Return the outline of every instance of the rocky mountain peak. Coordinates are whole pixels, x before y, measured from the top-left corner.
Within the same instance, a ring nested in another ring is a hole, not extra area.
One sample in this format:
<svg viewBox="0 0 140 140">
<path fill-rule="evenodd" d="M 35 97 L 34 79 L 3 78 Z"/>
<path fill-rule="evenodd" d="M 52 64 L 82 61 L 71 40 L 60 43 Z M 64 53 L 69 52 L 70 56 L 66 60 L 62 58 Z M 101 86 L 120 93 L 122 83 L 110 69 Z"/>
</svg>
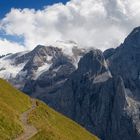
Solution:
<svg viewBox="0 0 140 140">
<path fill-rule="evenodd" d="M 125 40 L 123 46 L 127 47 L 131 48 L 129 47 L 135 48 L 133 47 L 140 48 L 140 27 L 138 27 L 134 28 L 134 29 L 128 36 Z"/>
<path fill-rule="evenodd" d="M 91 50 L 89 53 L 85 54 L 83 58 L 82 57 L 78 65 L 78 69 L 83 73 L 87 72 L 91 72 L 97 75 L 99 73 L 105 73 L 103 72 L 108 71 L 108 68 L 102 52 L 99 50 Z"/>
<path fill-rule="evenodd" d="M 36 54 L 46 55 L 46 54 L 50 55 L 54 55 L 52 54 L 60 52 L 63 50 L 61 49 L 53 46 L 49 46 L 37 45 L 38 46 L 34 48 L 32 52 L 31 50 L 31 53 Z"/>
<path fill-rule="evenodd" d="M 29 71 L 29 67 L 32 71 L 33 69 L 36 70 L 40 67 L 44 65 L 45 63 L 49 65 L 49 64 L 53 63 L 54 59 L 56 59 L 61 56 L 63 56 L 63 54 L 62 50 L 56 47 L 51 46 L 47 46 L 39 45 L 37 47 L 27 54 L 28 55 L 31 57 L 27 63 L 24 68 L 24 72 L 27 68 Z"/>
</svg>

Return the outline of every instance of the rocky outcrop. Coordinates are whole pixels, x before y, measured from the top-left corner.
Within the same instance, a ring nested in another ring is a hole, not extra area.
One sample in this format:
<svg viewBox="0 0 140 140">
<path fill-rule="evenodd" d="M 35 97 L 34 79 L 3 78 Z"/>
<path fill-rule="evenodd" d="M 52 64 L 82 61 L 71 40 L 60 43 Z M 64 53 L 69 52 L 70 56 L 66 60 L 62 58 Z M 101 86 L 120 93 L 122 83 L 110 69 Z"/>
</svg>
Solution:
<svg viewBox="0 0 140 140">
<path fill-rule="evenodd" d="M 81 56 L 84 55 L 85 51 L 74 46 L 73 45 L 71 54 L 68 54 L 62 51 L 62 49 L 52 46 L 46 46 L 38 45 L 34 50 L 27 52 L 23 52 L 14 54 L 10 54 L 2 57 L 1 59 L 0 57 L 0 77 L 6 79 L 19 89 L 20 89 L 31 95 L 33 91 L 33 87 L 38 84 L 35 82 L 39 83 L 39 87 L 43 83 L 41 82 L 46 82 L 44 78 L 46 74 L 49 77 L 53 76 L 52 77 L 51 79 L 56 80 L 56 76 L 57 77 L 57 81 L 59 80 L 64 81 L 68 75 L 76 69 L 77 65 L 78 62 Z M 61 74 L 62 80 L 60 77 Z M 41 78 L 38 77 L 42 76 L 41 77 Z"/>
<path fill-rule="evenodd" d="M 34 56 L 32 60 L 31 58 L 25 66 L 24 69 L 24 71 L 28 70 L 29 71 L 27 75 L 30 76 L 31 76 L 34 71 L 36 78 L 33 77 L 33 76 L 26 81 L 24 86 L 22 90 L 23 91 L 28 94 L 32 96 L 40 99 L 48 103 L 48 104 L 53 101 L 54 105 L 57 98 L 57 96 L 54 96 L 54 93 L 62 87 L 62 86 L 69 77 L 71 73 L 75 71 L 80 58 L 86 53 L 86 50 L 84 49 L 80 49 L 76 47 L 73 47 L 72 50 L 72 54 L 65 54 L 61 49 L 55 48 L 51 46 L 46 46 L 48 47 L 42 46 L 38 46 L 33 50 L 33 54 L 38 54 Z M 42 67 L 44 67 L 44 63 L 46 63 L 50 64 L 49 68 L 45 69 L 46 68 L 43 68 L 41 73 L 37 75 L 35 72 Z M 48 61 L 46 58 L 44 61 L 44 58 L 48 56 L 48 54 L 51 59 Z M 38 57 L 40 59 L 34 59 L 34 58 Z M 38 62 L 34 61 L 36 60 L 40 60 Z M 35 70 L 34 68 L 33 66 L 35 66 Z M 42 59 L 43 57 L 43 61 Z"/>
<path fill-rule="evenodd" d="M 58 111 L 62 113 L 71 118 L 89 130 L 98 136 L 103 140 L 119 140 L 117 139 L 126 140 L 134 140 L 132 139 L 139 140 L 138 131 L 137 132 L 134 122 L 133 124 L 133 119 L 130 114 L 132 113 L 131 111 L 128 113 L 129 104 L 126 98 L 126 92 L 123 80 L 120 76 L 114 76 L 113 78 L 107 66 L 102 52 L 98 50 L 95 50 L 88 53 L 81 59 L 79 63 L 78 68 L 58 91 L 56 91 L 55 96 L 57 96 L 57 100 L 55 100 L 55 105 L 53 102 L 49 104 Z"/>
<path fill-rule="evenodd" d="M 35 52 L 37 52 L 37 56 L 36 55 L 25 65 L 24 70 L 28 69 L 27 70 L 31 73 L 26 74 L 30 76 L 31 74 L 32 73 L 37 71 L 42 68 L 42 70 L 36 74 L 36 73 L 34 74 L 35 76 L 31 78 L 26 82 L 24 87 L 23 90 L 26 93 L 34 97 L 37 97 L 43 100 L 47 100 L 47 97 L 49 93 L 53 93 L 53 91 L 57 90 L 65 81 L 72 72 L 76 69 L 74 63 L 75 62 L 73 58 L 69 56 L 64 54 L 61 49 L 56 48 L 49 46 L 51 47 L 44 47 L 44 45 L 41 49 L 41 53 L 39 53 L 38 48 L 38 47 L 36 48 L 35 48 Z M 39 45 L 39 50 L 40 50 L 40 46 Z M 49 55 L 49 59 L 47 58 Z M 46 66 L 46 67 L 43 66 L 47 65 Z M 47 90 L 47 94 L 46 92 Z M 36 50 L 37 49 L 37 51 Z"/>
<path fill-rule="evenodd" d="M 140 42 L 140 27 L 136 27 L 125 40 L 123 44 L 120 45 L 120 47 L 116 48 L 114 54 L 111 56 L 107 58 L 108 65 L 110 70 L 113 76 L 114 75 L 120 75 L 124 81 L 125 87 L 131 91 L 132 91 L 132 95 L 137 99 L 139 100 L 140 98 L 140 93 L 139 95 L 140 89 Z"/>
</svg>

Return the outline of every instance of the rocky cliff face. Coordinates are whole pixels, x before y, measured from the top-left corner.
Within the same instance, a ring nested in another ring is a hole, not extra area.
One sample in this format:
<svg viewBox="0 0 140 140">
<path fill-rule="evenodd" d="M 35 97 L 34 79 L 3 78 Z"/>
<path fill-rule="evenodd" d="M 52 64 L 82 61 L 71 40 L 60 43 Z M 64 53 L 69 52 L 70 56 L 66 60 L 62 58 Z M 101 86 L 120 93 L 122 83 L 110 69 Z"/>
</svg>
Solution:
<svg viewBox="0 0 140 140">
<path fill-rule="evenodd" d="M 121 44 L 118 48 L 114 50 L 114 54 L 111 56 L 107 58 L 107 61 L 112 74 L 115 75 L 120 75 L 123 79 L 124 81 L 126 89 L 127 88 L 131 91 L 133 91 L 132 94 L 135 97 L 140 99 L 140 93 L 139 95 L 140 89 L 140 42 L 140 28 L 135 28 L 131 33 L 125 40 L 123 44 Z"/>
<path fill-rule="evenodd" d="M 136 140 L 140 139 L 138 135 L 138 130 L 136 126 L 135 120 L 132 116 L 134 112 L 133 111 L 134 107 L 139 113 L 136 103 L 127 93 L 122 77 L 118 75 L 112 76 L 107 65 L 102 52 L 98 50 L 95 50 L 88 53 L 81 59 L 79 63 L 78 68 L 70 77 L 61 88 L 60 90 L 55 93 L 55 96 L 59 97 L 56 102 L 50 105 L 60 112 L 71 118 L 76 121 L 89 130 L 98 136 L 103 140 L 119 140 L 117 139 L 126 140 L 131 140 L 135 139 Z M 138 118 L 139 114 L 138 112 L 137 116 Z"/>
</svg>

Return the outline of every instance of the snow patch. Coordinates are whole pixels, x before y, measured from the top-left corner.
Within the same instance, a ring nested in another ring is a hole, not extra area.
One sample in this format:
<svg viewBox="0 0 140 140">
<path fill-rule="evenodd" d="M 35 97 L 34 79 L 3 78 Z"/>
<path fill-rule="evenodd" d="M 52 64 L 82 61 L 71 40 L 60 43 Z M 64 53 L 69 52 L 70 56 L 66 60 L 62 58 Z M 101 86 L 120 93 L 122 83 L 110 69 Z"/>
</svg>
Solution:
<svg viewBox="0 0 140 140">
<path fill-rule="evenodd" d="M 53 57 L 48 55 L 47 56 L 47 61 L 51 61 Z"/>
<path fill-rule="evenodd" d="M 111 77 L 112 79 L 112 76 L 110 72 L 108 71 L 106 72 L 105 72 L 95 77 L 93 82 L 94 84 L 104 82 L 110 79 Z"/>
<path fill-rule="evenodd" d="M 52 64 L 45 63 L 45 64 L 38 68 L 38 69 L 35 74 L 34 80 L 35 80 L 44 72 L 48 70 L 49 70 L 49 69 Z"/>
<path fill-rule="evenodd" d="M 108 69 L 108 65 L 106 61 L 104 59 L 104 65 L 106 69 Z"/>
<path fill-rule="evenodd" d="M 73 64 L 76 68 L 77 69 L 78 68 L 78 64 L 80 60 L 83 56 L 77 56 L 75 59 L 75 60 Z"/>
<path fill-rule="evenodd" d="M 57 42 L 53 43 L 53 46 L 55 46 L 62 49 L 63 52 L 67 55 L 72 56 L 73 55 L 72 48 L 74 47 L 78 47 L 77 43 L 76 43 L 73 41 L 55 41 Z"/>
<path fill-rule="evenodd" d="M 62 67 L 60 66 L 54 69 L 52 70 L 55 72 L 56 72 Z"/>
<path fill-rule="evenodd" d="M 8 55 L 2 58 L 4 60 L 11 60 L 15 61 L 15 59 L 24 55 L 30 51 L 22 51 L 24 52 L 20 52 L 13 54 Z"/>
<path fill-rule="evenodd" d="M 14 62 L 10 60 L 3 58 L 4 59 L 0 59 L 0 78 L 7 79 L 15 78 L 20 71 L 22 70 L 26 63 L 22 63 L 18 65 L 14 65 Z"/>
</svg>

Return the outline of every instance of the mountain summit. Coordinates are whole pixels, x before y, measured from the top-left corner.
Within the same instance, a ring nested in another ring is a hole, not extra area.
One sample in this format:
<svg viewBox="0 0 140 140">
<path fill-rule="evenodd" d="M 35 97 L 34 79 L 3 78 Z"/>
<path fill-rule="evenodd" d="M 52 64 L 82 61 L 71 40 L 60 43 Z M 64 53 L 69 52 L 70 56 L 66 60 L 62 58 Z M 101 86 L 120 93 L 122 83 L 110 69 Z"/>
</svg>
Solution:
<svg viewBox="0 0 140 140">
<path fill-rule="evenodd" d="M 123 45 L 126 47 L 136 47 L 140 46 L 140 27 L 136 27 L 128 36 L 125 40 Z"/>
</svg>

